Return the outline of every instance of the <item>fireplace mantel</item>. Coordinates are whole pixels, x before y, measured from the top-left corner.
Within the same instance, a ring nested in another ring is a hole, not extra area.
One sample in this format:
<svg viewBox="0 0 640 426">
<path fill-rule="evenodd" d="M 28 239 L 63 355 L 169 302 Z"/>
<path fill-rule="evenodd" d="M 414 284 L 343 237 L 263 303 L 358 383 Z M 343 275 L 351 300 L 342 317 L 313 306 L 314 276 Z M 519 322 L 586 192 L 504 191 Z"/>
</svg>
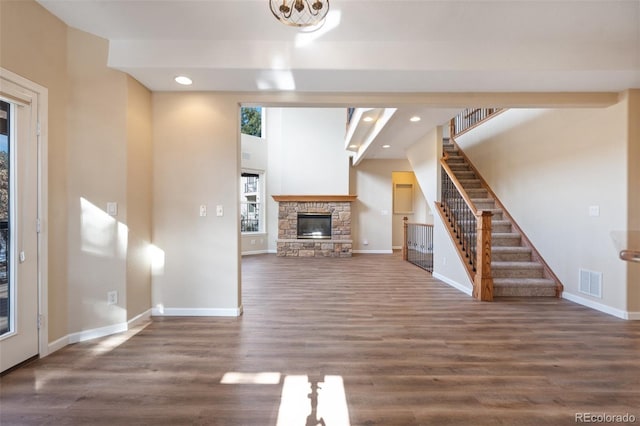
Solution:
<svg viewBox="0 0 640 426">
<path fill-rule="evenodd" d="M 357 195 L 272 195 L 273 199 L 278 202 L 350 202 L 354 201 L 357 197 Z"/>
</svg>

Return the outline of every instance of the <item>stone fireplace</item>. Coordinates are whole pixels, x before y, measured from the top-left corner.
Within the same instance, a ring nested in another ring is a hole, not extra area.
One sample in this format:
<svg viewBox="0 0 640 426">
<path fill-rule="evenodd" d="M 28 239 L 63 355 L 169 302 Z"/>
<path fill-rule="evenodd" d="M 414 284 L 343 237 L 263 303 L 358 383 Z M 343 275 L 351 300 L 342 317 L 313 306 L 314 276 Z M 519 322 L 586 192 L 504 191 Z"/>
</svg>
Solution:
<svg viewBox="0 0 640 426">
<path fill-rule="evenodd" d="M 279 203 L 277 255 L 285 257 L 352 257 L 351 221 L 351 202 L 357 197 L 353 195 L 333 196 L 311 196 L 273 195 L 273 199 Z"/>
</svg>

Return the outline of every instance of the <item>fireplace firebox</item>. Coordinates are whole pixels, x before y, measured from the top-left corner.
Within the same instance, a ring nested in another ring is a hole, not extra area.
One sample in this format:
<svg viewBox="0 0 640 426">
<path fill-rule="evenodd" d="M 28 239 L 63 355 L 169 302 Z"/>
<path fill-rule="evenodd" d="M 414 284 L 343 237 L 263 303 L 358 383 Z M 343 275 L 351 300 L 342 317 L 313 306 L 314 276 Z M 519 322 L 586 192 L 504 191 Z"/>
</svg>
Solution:
<svg viewBox="0 0 640 426">
<path fill-rule="evenodd" d="M 331 231 L 332 227 L 331 220 L 331 214 L 317 213 L 298 213 L 297 220 L 297 238 L 302 239 L 331 239 Z"/>
</svg>

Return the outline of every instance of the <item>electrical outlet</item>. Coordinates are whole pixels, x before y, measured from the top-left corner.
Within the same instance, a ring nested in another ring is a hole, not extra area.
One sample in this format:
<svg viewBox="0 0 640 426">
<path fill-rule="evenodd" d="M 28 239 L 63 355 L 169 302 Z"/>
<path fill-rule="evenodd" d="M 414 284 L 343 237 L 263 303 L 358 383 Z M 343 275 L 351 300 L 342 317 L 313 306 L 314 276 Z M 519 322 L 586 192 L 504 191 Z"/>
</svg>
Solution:
<svg viewBox="0 0 640 426">
<path fill-rule="evenodd" d="M 107 303 L 108 305 L 112 305 L 117 304 L 118 300 L 118 292 L 116 291 L 109 291 L 107 294 Z"/>
</svg>

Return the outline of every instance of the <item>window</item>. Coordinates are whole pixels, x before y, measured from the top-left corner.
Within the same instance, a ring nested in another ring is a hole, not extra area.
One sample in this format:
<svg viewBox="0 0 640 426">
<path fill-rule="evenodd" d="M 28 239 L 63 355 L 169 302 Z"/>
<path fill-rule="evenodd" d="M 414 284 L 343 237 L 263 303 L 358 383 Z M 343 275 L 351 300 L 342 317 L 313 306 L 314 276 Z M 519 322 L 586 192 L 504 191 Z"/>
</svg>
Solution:
<svg viewBox="0 0 640 426">
<path fill-rule="evenodd" d="M 263 209 L 262 198 L 264 178 L 262 173 L 256 172 L 243 172 L 241 175 L 241 204 L 240 208 L 241 216 L 241 232 L 264 232 L 263 219 Z"/>
<path fill-rule="evenodd" d="M 262 137 L 262 107 L 241 107 L 241 133 L 258 137 Z"/>
</svg>

